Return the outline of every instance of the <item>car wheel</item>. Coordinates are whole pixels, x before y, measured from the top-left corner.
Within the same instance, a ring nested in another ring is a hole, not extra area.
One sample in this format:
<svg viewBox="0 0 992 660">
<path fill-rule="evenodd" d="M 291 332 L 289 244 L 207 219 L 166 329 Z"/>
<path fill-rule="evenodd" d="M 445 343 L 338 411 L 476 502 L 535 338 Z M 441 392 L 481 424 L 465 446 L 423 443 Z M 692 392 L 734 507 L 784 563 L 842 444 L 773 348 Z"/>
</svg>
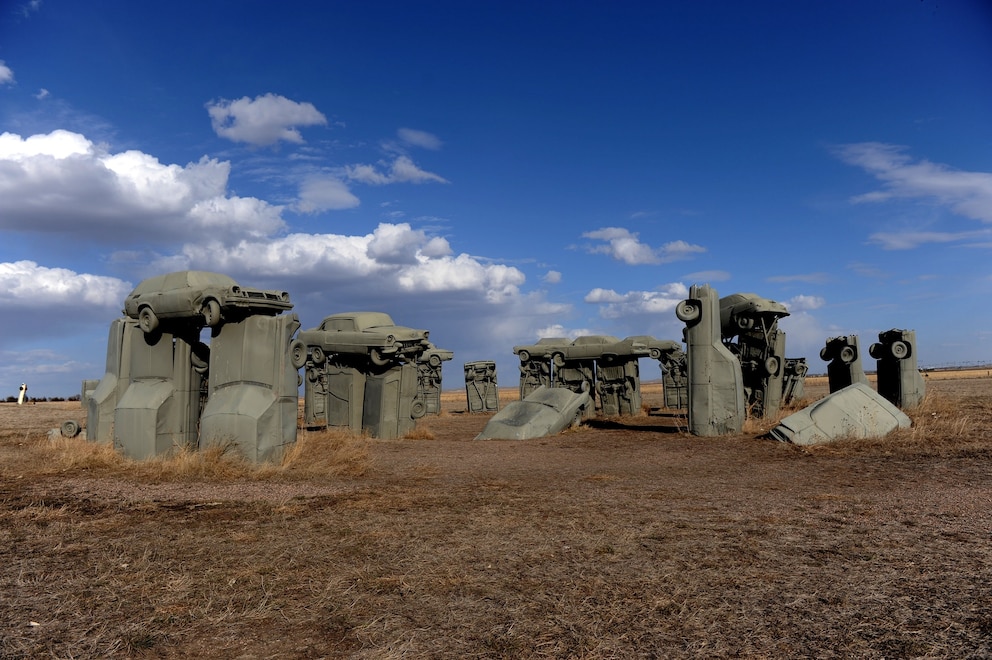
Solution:
<svg viewBox="0 0 992 660">
<path fill-rule="evenodd" d="M 201 313 L 204 319 L 205 324 L 210 327 L 214 327 L 220 324 L 221 320 L 221 308 L 219 303 L 215 300 L 211 299 L 204 304 L 201 309 Z"/>
<path fill-rule="evenodd" d="M 846 364 L 850 364 L 854 361 L 856 357 L 856 353 L 853 347 L 849 346 L 845 346 L 840 350 L 839 357 L 842 362 Z"/>
<path fill-rule="evenodd" d="M 208 371 L 209 365 L 208 361 L 201 356 L 195 353 L 191 353 L 190 359 L 193 370 L 197 373 L 203 375 Z"/>
<path fill-rule="evenodd" d="M 149 334 L 158 329 L 159 325 L 159 319 L 153 310 L 150 307 L 146 306 L 140 309 L 138 315 L 138 320 L 139 326 L 144 333 Z"/>
<path fill-rule="evenodd" d="M 552 357 L 553 364 L 559 368 L 563 367 L 565 364 L 565 356 L 561 353 L 555 353 Z"/>
<path fill-rule="evenodd" d="M 773 376 L 778 373 L 780 366 L 780 361 L 778 357 L 774 356 L 769 356 L 764 363 L 764 367 L 768 376 Z"/>
<path fill-rule="evenodd" d="M 873 343 L 869 348 L 869 354 L 872 358 L 877 360 L 883 358 L 883 353 L 884 345 L 880 343 Z"/>
<path fill-rule="evenodd" d="M 521 350 L 518 354 L 518 356 L 521 362 L 526 362 L 530 360 L 530 354 L 529 352 L 525 350 Z"/>
<path fill-rule="evenodd" d="M 432 355 L 429 359 L 429 363 L 432 367 L 436 368 L 440 366 L 442 361 L 438 355 Z"/>
<path fill-rule="evenodd" d="M 311 357 L 314 364 L 319 366 L 326 362 L 326 355 L 322 348 L 318 346 L 314 346 L 311 350 Z"/>
<path fill-rule="evenodd" d="M 754 326 L 754 319 L 750 317 L 742 316 L 738 316 L 736 319 L 736 324 L 739 329 L 744 331 L 752 329 Z"/>
<path fill-rule="evenodd" d="M 417 400 L 412 403 L 411 410 L 411 417 L 415 419 L 421 418 L 425 415 L 427 411 L 426 405 L 423 401 Z"/>
<path fill-rule="evenodd" d="M 390 364 L 390 360 L 383 355 L 380 349 L 376 348 L 371 348 L 369 355 L 370 361 L 377 366 L 385 366 Z"/>
<path fill-rule="evenodd" d="M 290 348 L 291 363 L 294 368 L 298 369 L 304 366 L 307 358 L 307 348 L 305 344 L 302 340 L 296 339 L 291 343 Z"/>
<path fill-rule="evenodd" d="M 827 348 L 829 347 L 825 347 L 820 350 L 819 356 L 820 355 L 821 360 L 826 361 L 831 361 L 831 351 Z"/>
<path fill-rule="evenodd" d="M 676 307 L 676 315 L 678 319 L 686 323 L 694 321 L 700 317 L 701 307 L 691 300 L 682 300 Z"/>
<path fill-rule="evenodd" d="M 909 346 L 905 342 L 897 341 L 892 343 L 890 350 L 892 357 L 899 359 L 903 359 L 909 356 Z"/>
</svg>

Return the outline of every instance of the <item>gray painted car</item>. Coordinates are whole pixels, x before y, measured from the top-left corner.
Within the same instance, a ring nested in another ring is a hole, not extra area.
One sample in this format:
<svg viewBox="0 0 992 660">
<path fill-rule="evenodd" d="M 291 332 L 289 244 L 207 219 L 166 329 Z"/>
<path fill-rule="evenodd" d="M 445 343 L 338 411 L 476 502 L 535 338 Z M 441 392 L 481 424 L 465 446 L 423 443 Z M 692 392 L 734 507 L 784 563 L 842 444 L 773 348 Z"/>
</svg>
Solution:
<svg viewBox="0 0 992 660">
<path fill-rule="evenodd" d="M 911 421 L 908 416 L 866 384 L 855 383 L 831 394 L 782 420 L 769 434 L 779 441 L 805 446 L 824 443 L 844 438 L 872 438 L 881 437 L 896 429 L 910 427 Z"/>
<path fill-rule="evenodd" d="M 543 437 L 556 434 L 571 426 L 576 426 L 582 421 L 586 408 L 593 406 L 587 387 L 581 392 L 574 392 L 565 388 L 549 388 L 541 385 L 523 400 L 512 402 L 491 418 L 483 430 L 475 439 L 512 439 L 519 440 Z"/>
<path fill-rule="evenodd" d="M 349 312 L 327 316 L 318 328 L 299 332 L 299 342 L 294 342 L 293 354 L 294 364 L 299 362 L 300 343 L 309 348 L 310 358 L 317 365 L 323 364 L 328 354 L 356 354 L 367 355 L 370 361 L 377 366 L 384 366 L 400 359 L 416 360 L 418 356 L 432 347 L 428 339 L 429 331 L 395 325 L 389 314 L 381 312 Z"/>
<path fill-rule="evenodd" d="M 288 292 L 266 290 L 244 287 L 228 276 L 211 272 L 190 270 L 176 272 L 149 278 L 141 282 L 125 300 L 124 312 L 127 316 L 138 320 L 140 328 L 146 333 L 154 332 L 159 326 L 161 320 L 173 321 L 186 320 L 198 325 L 217 326 L 224 320 L 239 319 L 252 314 L 274 315 L 293 308 Z"/>
</svg>

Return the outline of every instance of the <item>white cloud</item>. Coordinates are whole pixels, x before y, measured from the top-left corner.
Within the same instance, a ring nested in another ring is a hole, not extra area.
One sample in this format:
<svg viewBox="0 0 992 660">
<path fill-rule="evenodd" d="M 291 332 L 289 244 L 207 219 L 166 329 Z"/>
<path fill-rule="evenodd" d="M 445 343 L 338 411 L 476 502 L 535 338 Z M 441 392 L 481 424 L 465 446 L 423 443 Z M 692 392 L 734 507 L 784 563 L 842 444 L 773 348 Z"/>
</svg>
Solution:
<svg viewBox="0 0 992 660">
<path fill-rule="evenodd" d="M 631 265 L 656 264 L 667 263 L 688 258 L 693 254 L 705 252 L 705 248 L 681 240 L 670 242 L 657 249 L 640 242 L 638 233 L 619 227 L 607 227 L 584 233 L 582 237 L 605 242 L 605 244 L 588 247 L 590 253 L 607 254 L 615 259 Z"/>
<path fill-rule="evenodd" d="M 849 164 L 860 167 L 884 183 L 883 189 L 858 196 L 851 200 L 856 203 L 880 202 L 896 199 L 929 199 L 949 208 L 956 214 L 985 222 L 992 222 L 992 173 L 954 170 L 948 166 L 923 160 L 915 162 L 905 153 L 906 147 L 873 142 L 842 145 L 834 150 L 837 157 Z"/>
<path fill-rule="evenodd" d="M 818 309 L 824 306 L 826 302 L 821 296 L 797 295 L 790 299 L 786 305 L 790 312 L 793 313 Z"/>
<path fill-rule="evenodd" d="M 434 135 L 424 131 L 406 128 L 400 128 L 397 132 L 400 139 L 406 144 L 431 150 L 437 150 L 441 148 L 442 144 L 441 140 Z"/>
<path fill-rule="evenodd" d="M 271 234 L 284 228 L 280 208 L 258 199 L 226 196 L 230 163 L 205 158 L 185 166 L 161 164 L 155 157 L 135 150 L 113 154 L 79 134 L 59 129 L 51 133 L 22 137 L 12 133 L 0 133 L 0 230 L 70 233 L 96 242 L 119 243 L 138 238 L 174 241 L 191 240 L 207 233 L 222 240 Z"/>
<path fill-rule="evenodd" d="M 361 204 L 359 198 L 353 194 L 345 183 L 333 176 L 315 176 L 307 179 L 300 185 L 299 198 L 297 205 L 298 210 L 307 213 L 329 210 L 340 210 L 357 207 Z"/>
<path fill-rule="evenodd" d="M 388 166 L 388 173 L 381 173 L 375 166 L 365 164 L 349 165 L 344 168 L 345 174 L 348 179 L 370 185 L 382 185 L 396 183 L 449 183 L 446 179 L 436 174 L 420 169 L 408 156 L 402 155 L 395 158 Z"/>
<path fill-rule="evenodd" d="M 21 308 L 40 308 L 57 310 L 59 314 L 66 315 L 79 310 L 95 307 L 106 309 L 120 309 L 126 296 L 133 287 L 130 283 L 111 277 L 79 273 L 63 268 L 49 268 L 27 260 L 0 263 L 0 309 Z"/>
<path fill-rule="evenodd" d="M 680 282 L 664 285 L 653 291 L 631 291 L 621 294 L 612 289 L 595 288 L 583 298 L 586 303 L 600 305 L 599 313 L 602 318 L 616 319 L 636 315 L 658 315 L 672 312 L 677 304 L 688 296 L 688 288 Z"/>
<path fill-rule="evenodd" d="M 810 284 L 822 284 L 830 281 L 830 277 L 827 273 L 818 272 L 814 273 L 800 274 L 791 275 L 773 276 L 766 278 L 766 281 L 773 283 L 783 283 L 798 282 Z"/>
<path fill-rule="evenodd" d="M 534 339 L 549 338 L 565 338 L 573 340 L 581 336 L 600 335 L 602 332 L 587 328 L 567 328 L 558 322 L 538 329 Z"/>
<path fill-rule="evenodd" d="M 14 75 L 12 70 L 5 64 L 3 60 L 0 60 L 0 85 L 9 84 L 14 84 Z"/>
<path fill-rule="evenodd" d="M 245 97 L 235 100 L 224 99 L 206 104 L 214 132 L 219 136 L 237 142 L 243 142 L 259 146 L 268 146 L 283 141 L 300 144 L 304 141 L 297 127 L 304 126 L 327 125 L 327 118 L 308 102 L 296 102 L 279 95 L 269 93 L 252 99 Z"/>
<path fill-rule="evenodd" d="M 41 88 L 38 93 L 34 95 L 37 100 L 42 100 L 50 96 L 50 91 L 44 88 Z"/>
<path fill-rule="evenodd" d="M 418 253 L 426 252 L 426 258 L 448 256 L 451 252 L 450 246 L 444 238 L 429 238 L 423 230 L 413 230 L 408 223 L 400 224 L 380 224 L 373 233 L 372 238 L 368 244 L 367 252 L 368 256 L 379 263 L 392 264 L 418 264 Z"/>
<path fill-rule="evenodd" d="M 945 232 L 923 231 L 888 232 L 877 232 L 869 235 L 869 243 L 874 243 L 886 250 L 900 250 L 913 249 L 922 245 L 934 243 L 948 243 L 992 238 L 992 230 L 977 230 L 968 232 Z"/>
<path fill-rule="evenodd" d="M 550 284 L 557 284 L 561 282 L 562 278 L 562 273 L 558 271 L 554 270 L 549 270 L 542 279 L 545 283 Z"/>
</svg>

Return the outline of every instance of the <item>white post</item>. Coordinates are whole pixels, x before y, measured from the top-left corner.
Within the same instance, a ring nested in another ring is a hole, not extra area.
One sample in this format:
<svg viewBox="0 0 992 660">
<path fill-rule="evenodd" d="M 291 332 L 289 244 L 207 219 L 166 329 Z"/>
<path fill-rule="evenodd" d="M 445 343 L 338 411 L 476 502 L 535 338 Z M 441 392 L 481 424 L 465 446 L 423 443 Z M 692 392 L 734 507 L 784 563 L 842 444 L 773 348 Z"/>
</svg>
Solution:
<svg viewBox="0 0 992 660">
<path fill-rule="evenodd" d="M 24 401 L 27 389 L 27 384 L 22 383 L 19 389 L 18 402 L 17 400 L 18 405 L 22 405 Z"/>
</svg>

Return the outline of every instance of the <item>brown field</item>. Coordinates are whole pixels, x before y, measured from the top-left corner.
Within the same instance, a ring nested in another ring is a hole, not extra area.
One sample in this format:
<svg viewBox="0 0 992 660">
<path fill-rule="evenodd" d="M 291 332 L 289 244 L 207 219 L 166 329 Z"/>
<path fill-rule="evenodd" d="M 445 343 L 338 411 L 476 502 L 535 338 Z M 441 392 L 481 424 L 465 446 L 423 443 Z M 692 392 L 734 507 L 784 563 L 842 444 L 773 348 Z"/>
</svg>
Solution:
<svg viewBox="0 0 992 660">
<path fill-rule="evenodd" d="M 659 385 L 645 384 L 646 414 L 626 419 L 596 420 L 559 436 L 529 442 L 471 441 L 489 416 L 466 414 L 464 391 L 445 392 L 443 415 L 424 419 L 406 440 L 382 441 L 329 433 L 304 433 L 283 465 L 253 468 L 221 454 L 190 454 L 138 464 L 80 440 L 50 440 L 45 431 L 81 414 L 77 403 L 0 404 L 0 657 L 441 658 L 820 657 L 992 657 L 992 378 L 983 372 L 930 372 L 927 402 L 912 415 L 915 427 L 876 441 L 845 441 L 807 451 L 760 438 L 770 424 L 749 421 L 742 436 L 701 439 L 686 434 L 683 419 L 660 408 Z M 809 398 L 826 393 L 825 379 L 809 379 Z"/>
</svg>

